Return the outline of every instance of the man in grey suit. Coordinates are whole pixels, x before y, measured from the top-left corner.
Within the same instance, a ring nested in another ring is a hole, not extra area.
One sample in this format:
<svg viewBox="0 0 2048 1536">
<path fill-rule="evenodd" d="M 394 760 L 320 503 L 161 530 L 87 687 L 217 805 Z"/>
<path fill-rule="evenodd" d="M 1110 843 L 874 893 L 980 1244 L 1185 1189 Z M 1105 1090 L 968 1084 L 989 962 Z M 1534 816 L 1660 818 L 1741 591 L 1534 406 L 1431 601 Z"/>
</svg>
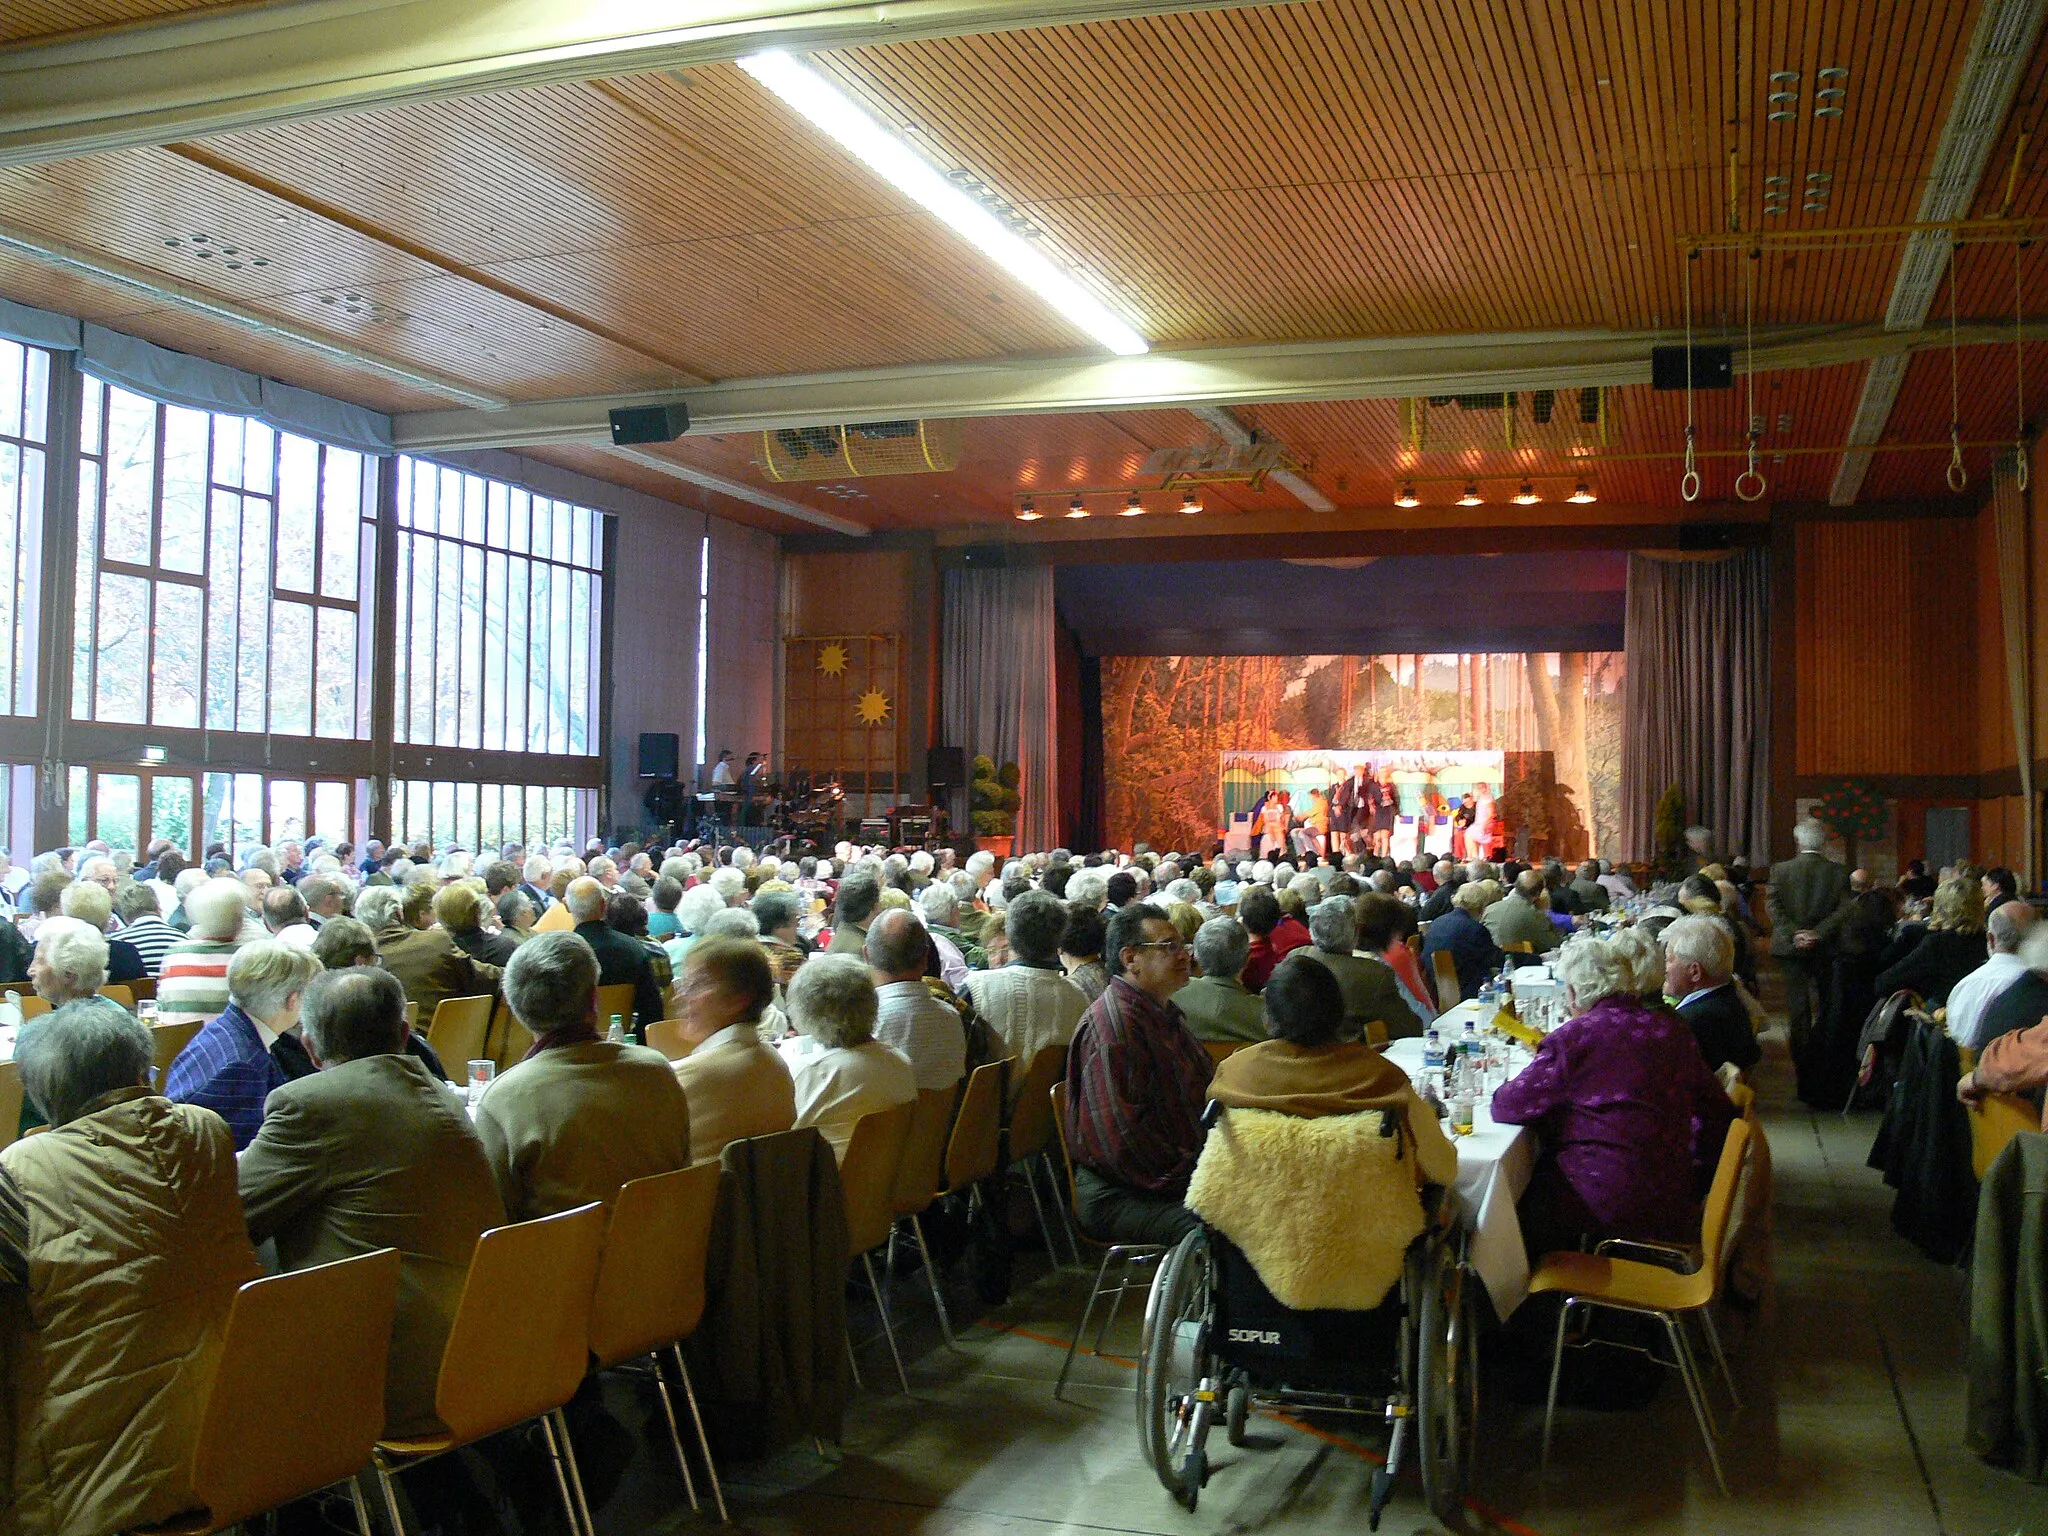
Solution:
<svg viewBox="0 0 2048 1536">
<path fill-rule="evenodd" d="M 405 994 L 397 979 L 378 967 L 351 967 L 318 975 L 304 990 L 300 1014 L 304 1044 L 320 1070 L 276 1089 L 269 1096 L 262 1128 L 240 1158 L 239 1185 L 251 1238 L 259 1244 L 275 1238 L 280 1270 L 292 1271 L 393 1246 L 403 1255 L 387 1377 L 385 1434 L 396 1438 L 441 1431 L 435 1412 L 435 1387 L 450 1326 L 479 1236 L 505 1219 L 493 1172 L 456 1091 L 406 1050 Z"/>
<path fill-rule="evenodd" d="M 1526 870 L 1517 876 L 1511 893 L 1485 910 L 1481 918 L 1497 946 L 1505 950 L 1512 944 L 1526 942 L 1531 944 L 1533 953 L 1545 953 L 1562 942 L 1560 933 L 1549 917 L 1543 876 L 1535 870 Z"/>
<path fill-rule="evenodd" d="M 1406 1002 L 1393 969 L 1378 956 L 1356 953 L 1357 935 L 1355 912 L 1350 897 L 1328 897 L 1310 910 L 1309 923 L 1314 946 L 1296 951 L 1289 958 L 1306 957 L 1330 970 L 1338 979 L 1345 1002 L 1344 1024 L 1348 1037 L 1377 1045 L 1396 1039 L 1421 1036 L 1423 1024 Z"/>
<path fill-rule="evenodd" d="M 1802 1099 L 1814 1082 L 1812 1060 L 1817 1042 L 1813 1038 L 1817 1012 L 1825 1014 L 1825 992 L 1832 969 L 1834 936 L 1849 893 L 1849 871 L 1822 853 L 1827 834 L 1820 823 L 1808 818 L 1793 828 L 1798 851 L 1794 858 L 1771 866 L 1768 891 L 1768 911 L 1772 926 L 1771 953 L 1785 977 L 1791 1050 L 1800 1079 Z"/>
</svg>

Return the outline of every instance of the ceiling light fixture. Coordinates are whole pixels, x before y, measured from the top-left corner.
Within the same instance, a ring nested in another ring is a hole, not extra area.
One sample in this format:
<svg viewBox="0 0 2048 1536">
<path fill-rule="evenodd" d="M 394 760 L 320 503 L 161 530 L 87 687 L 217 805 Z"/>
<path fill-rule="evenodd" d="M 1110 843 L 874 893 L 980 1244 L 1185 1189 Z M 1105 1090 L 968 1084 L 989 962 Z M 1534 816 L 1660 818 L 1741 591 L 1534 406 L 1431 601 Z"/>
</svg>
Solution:
<svg viewBox="0 0 2048 1536">
<path fill-rule="evenodd" d="M 1066 516 L 1071 519 L 1087 518 L 1090 514 L 1082 497 L 1075 495 L 1070 502 Z"/>
<path fill-rule="evenodd" d="M 1057 312 L 1115 354 L 1136 356 L 1150 350 L 1145 338 L 1036 247 L 1007 228 L 990 210 L 956 185 L 819 72 L 780 49 L 740 57 L 739 66 L 791 108 L 1045 300 Z"/>
<path fill-rule="evenodd" d="M 1419 500 L 1412 484 L 1404 483 L 1395 499 L 1395 505 L 1404 508 L 1413 508 L 1419 505 Z"/>
<path fill-rule="evenodd" d="M 1183 495 L 1180 509 L 1181 513 L 1190 515 L 1200 513 L 1203 509 L 1203 504 L 1196 494 L 1192 492 L 1188 492 Z"/>
<path fill-rule="evenodd" d="M 1461 506 L 1471 507 L 1483 504 L 1483 498 L 1476 482 L 1468 482 L 1463 492 L 1458 499 L 1457 504 Z"/>
<path fill-rule="evenodd" d="M 1568 502 L 1579 504 L 1586 504 L 1595 502 L 1598 497 L 1590 490 L 1587 482 L 1579 481 L 1573 492 L 1566 498 Z"/>
<path fill-rule="evenodd" d="M 1018 520 L 1027 521 L 1039 520 L 1043 515 L 1036 510 L 1034 499 L 1027 496 L 1020 501 L 1015 515 Z"/>
<path fill-rule="evenodd" d="M 1119 515 L 1125 517 L 1141 515 L 1146 511 L 1138 494 L 1134 492 L 1129 495 L 1125 504 Z"/>
<path fill-rule="evenodd" d="M 1540 499 L 1531 481 L 1524 480 L 1517 491 L 1511 499 L 1516 505 L 1530 505 L 1537 504 Z"/>
</svg>

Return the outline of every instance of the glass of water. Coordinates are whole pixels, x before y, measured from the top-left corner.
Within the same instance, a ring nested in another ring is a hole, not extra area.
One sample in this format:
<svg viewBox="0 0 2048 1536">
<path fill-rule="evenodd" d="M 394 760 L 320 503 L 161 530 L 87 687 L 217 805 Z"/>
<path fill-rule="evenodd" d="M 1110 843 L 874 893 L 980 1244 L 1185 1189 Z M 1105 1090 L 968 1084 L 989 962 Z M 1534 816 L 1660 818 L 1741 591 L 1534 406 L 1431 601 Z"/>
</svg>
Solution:
<svg viewBox="0 0 2048 1536">
<path fill-rule="evenodd" d="M 146 1026 L 154 1026 L 160 1017 L 160 1008 L 156 999 L 141 999 L 137 1005 L 137 1017 Z"/>
<path fill-rule="evenodd" d="M 495 1076 L 495 1061 L 490 1059 L 474 1059 L 467 1062 L 467 1102 L 473 1106 L 478 1103 Z"/>
</svg>

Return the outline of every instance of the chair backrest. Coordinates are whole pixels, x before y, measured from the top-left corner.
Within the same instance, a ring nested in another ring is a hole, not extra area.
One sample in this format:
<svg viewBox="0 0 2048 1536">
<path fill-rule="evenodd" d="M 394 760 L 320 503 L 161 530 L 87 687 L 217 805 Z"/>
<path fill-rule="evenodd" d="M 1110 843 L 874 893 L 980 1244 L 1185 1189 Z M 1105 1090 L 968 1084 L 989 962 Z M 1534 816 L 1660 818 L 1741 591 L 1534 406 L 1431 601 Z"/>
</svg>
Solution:
<svg viewBox="0 0 2048 1536">
<path fill-rule="evenodd" d="M 1738 1178 L 1753 1128 L 1749 1121 L 1738 1117 L 1731 1123 L 1705 1204 L 1701 1243 L 1702 1259 L 1700 1273 L 1718 1278 L 1720 1271 L 1720 1248 L 1730 1220 L 1738 1184 Z"/>
<path fill-rule="evenodd" d="M 1066 1171 L 1070 1211 L 1079 1212 L 1078 1196 L 1074 1181 L 1074 1164 L 1067 1141 L 1065 1119 L 1068 1100 L 1067 1086 L 1063 1078 L 1054 1084 L 1049 1094 L 1054 1129 L 1061 1153 L 1061 1162 Z"/>
<path fill-rule="evenodd" d="M 1437 1000 L 1440 1009 L 1449 1009 L 1462 1001 L 1462 993 L 1454 958 L 1449 950 L 1439 950 L 1434 954 L 1432 962 L 1436 980 Z"/>
<path fill-rule="evenodd" d="M 24 1095 L 18 1067 L 13 1060 L 0 1062 L 0 1149 L 17 1140 Z"/>
<path fill-rule="evenodd" d="M 648 1025 L 645 1032 L 646 1044 L 672 1062 L 686 1057 L 695 1049 L 695 1043 L 684 1037 L 685 1020 L 678 1018 L 666 1018 Z"/>
<path fill-rule="evenodd" d="M 576 924 L 564 901 L 556 900 L 536 919 L 533 932 L 572 932 Z"/>
<path fill-rule="evenodd" d="M 193 1456 L 193 1490 L 217 1529 L 234 1525 L 353 1476 L 367 1465 L 384 1422 L 386 1369 L 401 1266 L 398 1249 L 383 1250 L 249 1282 L 238 1289 L 229 1310 L 217 1369 L 208 1394 Z"/>
<path fill-rule="evenodd" d="M 632 1180 L 621 1187 L 607 1229 L 591 1310 L 589 1348 L 599 1368 L 607 1368 L 686 1339 L 696 1328 L 706 1304 L 705 1267 L 721 1172 L 718 1162 L 707 1162 L 668 1173 Z"/>
<path fill-rule="evenodd" d="M 440 1059 L 451 1082 L 465 1083 L 467 1062 L 483 1057 L 494 999 L 489 995 L 445 998 L 438 1004 L 427 1033 L 427 1043 Z"/>
<path fill-rule="evenodd" d="M 437 1383 L 436 1412 L 458 1443 L 467 1443 L 564 1406 L 575 1393 L 587 1369 L 590 1317 L 606 1224 L 603 1205 L 593 1202 L 556 1215 L 489 1230 L 480 1237 L 451 1328 Z"/>
<path fill-rule="evenodd" d="M 635 1022 L 635 988 L 630 982 L 598 987 L 597 998 L 597 1026 L 601 1034 L 607 1031 L 612 1015 L 622 1015 L 626 1032 L 631 1035 Z"/>
<path fill-rule="evenodd" d="M 1754 1089 L 1744 1082 L 1737 1080 L 1727 1086 L 1728 1095 L 1738 1114 L 1742 1119 L 1753 1122 L 1756 1117 L 1756 1097 Z"/>
<path fill-rule="evenodd" d="M 921 1091 L 915 1105 L 893 1191 L 892 1204 L 895 1217 L 918 1215 L 933 1203 L 944 1184 L 944 1159 L 960 1091 L 958 1086 Z"/>
<path fill-rule="evenodd" d="M 51 1012 L 51 1005 L 47 1000 L 32 992 L 24 990 L 19 995 L 19 1009 L 23 1022 Z"/>
<path fill-rule="evenodd" d="M 1423 952 L 1424 946 L 1423 936 L 1418 932 L 1407 936 L 1406 943 L 1412 954 L 1419 958 Z"/>
<path fill-rule="evenodd" d="M 2029 1100 L 2020 1095 L 2009 1093 L 1988 1093 L 1969 1108 L 1974 1170 L 1979 1181 L 1983 1179 L 2002 1150 L 2017 1134 L 2039 1130 L 2042 1118 Z"/>
<path fill-rule="evenodd" d="M 204 1027 L 203 1020 L 189 1020 L 185 1022 L 152 1026 L 151 1031 L 154 1049 L 154 1061 L 159 1073 L 159 1088 L 167 1080 L 172 1065 L 188 1043 Z"/>
<path fill-rule="evenodd" d="M 1013 1162 L 1043 1153 L 1051 1138 L 1049 1090 L 1064 1075 L 1067 1051 L 1065 1045 L 1044 1046 L 1022 1068 L 1020 1082 L 1011 1095 L 1008 1157 Z"/>
<path fill-rule="evenodd" d="M 1502 946 L 1503 953 L 1534 954 L 1534 945 L 1532 941 L 1523 940 L 1511 942 Z"/>
<path fill-rule="evenodd" d="M 417 1002 L 408 1001 L 405 1010 L 407 1025 L 409 1030 L 416 1030 L 418 1026 L 418 1020 L 419 1006 Z"/>
<path fill-rule="evenodd" d="M 1213 1062 L 1220 1064 L 1241 1049 L 1248 1042 L 1234 1041 L 1203 1041 L 1203 1046 Z M 1380 1031 L 1384 1036 L 1384 1025 L 1379 1025 Z"/>
<path fill-rule="evenodd" d="M 944 1164 L 945 1188 L 954 1190 L 979 1181 L 994 1173 L 998 1165 L 1003 1073 L 1008 1063 L 998 1060 L 979 1067 L 969 1076 L 948 1144 Z"/>
<path fill-rule="evenodd" d="M 155 999 L 157 990 L 157 977 L 145 977 L 131 980 L 122 984 L 128 988 L 136 1002 Z"/>
<path fill-rule="evenodd" d="M 849 1237 L 849 1257 L 860 1255 L 886 1241 L 895 1218 L 893 1199 L 898 1172 L 917 1106 L 913 1101 L 862 1116 L 856 1123 L 839 1166 Z"/>
<path fill-rule="evenodd" d="M 128 984 L 108 984 L 98 988 L 98 995 L 114 1001 L 126 1010 L 133 1013 L 137 999 Z"/>
</svg>

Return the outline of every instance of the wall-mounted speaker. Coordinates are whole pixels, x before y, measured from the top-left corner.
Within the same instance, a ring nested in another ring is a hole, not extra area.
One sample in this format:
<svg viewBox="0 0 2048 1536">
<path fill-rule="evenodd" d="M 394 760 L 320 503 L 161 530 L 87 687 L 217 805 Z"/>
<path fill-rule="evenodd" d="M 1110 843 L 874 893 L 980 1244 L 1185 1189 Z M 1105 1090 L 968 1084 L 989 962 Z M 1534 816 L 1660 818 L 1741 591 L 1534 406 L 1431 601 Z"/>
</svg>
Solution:
<svg viewBox="0 0 2048 1536">
<path fill-rule="evenodd" d="M 679 733 L 641 733 L 639 737 L 638 762 L 638 777 L 676 779 L 679 763 Z"/>
<path fill-rule="evenodd" d="M 1691 350 L 1691 387 L 1695 390 L 1733 389 L 1733 346 L 1693 346 Z M 1683 390 L 1687 388 L 1687 348 L 1683 345 L 1655 347 L 1651 348 L 1652 388 L 1661 391 Z"/>
<path fill-rule="evenodd" d="M 657 405 L 614 409 L 608 412 L 611 439 L 614 445 L 626 445 L 675 441 L 689 430 L 690 416 L 687 404 L 681 400 Z"/>
</svg>

